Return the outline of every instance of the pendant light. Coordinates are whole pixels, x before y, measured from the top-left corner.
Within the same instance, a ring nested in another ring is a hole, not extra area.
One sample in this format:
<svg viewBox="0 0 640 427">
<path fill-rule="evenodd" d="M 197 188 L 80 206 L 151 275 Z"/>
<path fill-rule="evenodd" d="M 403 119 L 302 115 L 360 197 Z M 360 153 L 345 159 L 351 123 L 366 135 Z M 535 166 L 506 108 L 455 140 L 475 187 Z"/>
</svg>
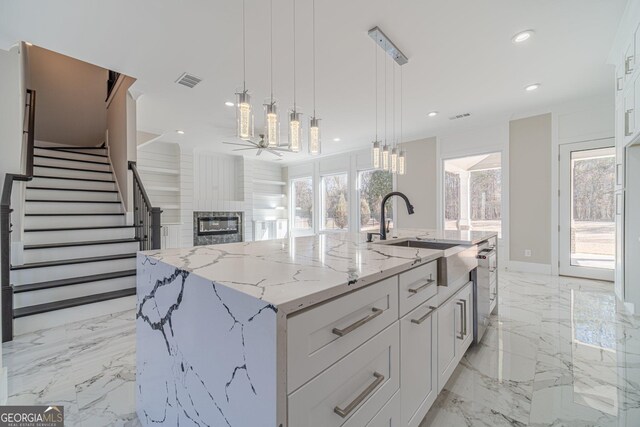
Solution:
<svg viewBox="0 0 640 427">
<path fill-rule="evenodd" d="M 243 37 L 242 41 L 243 45 L 243 86 L 242 90 L 236 93 L 236 109 L 237 131 L 237 137 L 244 140 L 248 140 L 254 136 L 254 122 L 252 108 L 250 100 L 250 95 L 246 87 L 246 36 L 245 13 L 245 0 L 242 1 L 242 25 Z"/>
<path fill-rule="evenodd" d="M 401 145 L 403 141 L 403 74 L 402 67 L 400 67 L 400 139 L 399 141 Z M 406 154 L 404 149 L 400 147 L 398 156 L 398 160 L 397 175 L 406 175 Z"/>
<path fill-rule="evenodd" d="M 295 5 L 297 0 L 293 0 L 293 107 L 289 114 L 289 150 L 293 152 L 299 152 L 302 140 L 302 128 L 300 118 L 301 114 L 297 111 L 296 98 L 296 9 Z"/>
<path fill-rule="evenodd" d="M 387 62 L 385 58 L 384 63 L 384 118 L 385 122 L 384 127 L 384 144 L 382 150 L 382 157 L 381 161 L 383 170 L 387 172 L 390 168 L 390 149 L 388 144 L 387 133 Z"/>
<path fill-rule="evenodd" d="M 397 174 L 397 164 L 398 154 L 396 136 L 396 107 L 395 72 L 395 66 L 393 63 L 392 66 L 392 124 L 393 133 L 392 140 L 392 147 L 390 157 L 390 169 L 393 174 Z"/>
<path fill-rule="evenodd" d="M 264 131 L 265 139 L 269 147 L 278 147 L 279 143 L 279 123 L 276 102 L 273 97 L 273 0 L 270 0 L 270 98 L 268 103 L 264 104 L 265 122 L 265 127 Z"/>
<path fill-rule="evenodd" d="M 375 138 L 372 144 L 372 165 L 374 169 L 380 169 L 380 161 L 381 151 L 380 142 L 378 139 L 378 46 L 374 43 L 374 53 L 375 85 Z"/>
<path fill-rule="evenodd" d="M 315 109 L 316 105 L 316 35 L 315 26 L 316 22 L 315 9 L 315 0 L 312 0 L 313 16 L 312 28 L 313 52 L 313 115 L 310 119 L 309 126 L 309 153 L 312 155 L 319 155 L 321 151 L 321 140 L 319 123 L 320 119 L 317 118 Z"/>
</svg>

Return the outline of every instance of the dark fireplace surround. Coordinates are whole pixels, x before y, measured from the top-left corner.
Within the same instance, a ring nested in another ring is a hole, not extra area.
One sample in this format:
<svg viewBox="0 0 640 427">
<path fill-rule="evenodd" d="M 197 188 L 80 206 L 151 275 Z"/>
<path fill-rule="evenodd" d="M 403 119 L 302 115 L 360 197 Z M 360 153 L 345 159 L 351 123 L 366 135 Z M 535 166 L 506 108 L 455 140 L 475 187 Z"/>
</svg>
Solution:
<svg viewBox="0 0 640 427">
<path fill-rule="evenodd" d="M 209 245 L 225 243 L 243 242 L 243 212 L 200 212 L 194 212 L 194 245 Z"/>
</svg>

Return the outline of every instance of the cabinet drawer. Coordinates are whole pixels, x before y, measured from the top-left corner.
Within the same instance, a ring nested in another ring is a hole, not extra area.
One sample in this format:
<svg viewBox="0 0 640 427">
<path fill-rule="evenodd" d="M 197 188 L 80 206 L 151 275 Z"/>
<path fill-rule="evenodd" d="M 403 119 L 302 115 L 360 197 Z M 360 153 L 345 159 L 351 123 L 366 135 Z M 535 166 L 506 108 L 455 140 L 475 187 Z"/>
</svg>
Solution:
<svg viewBox="0 0 640 427">
<path fill-rule="evenodd" d="M 427 300 L 437 294 L 437 261 L 433 261 L 427 264 L 422 265 L 399 275 L 399 285 L 400 315 L 401 317 Z"/>
<path fill-rule="evenodd" d="M 287 389 L 290 393 L 333 364 L 398 319 L 398 293 L 397 276 L 390 278 L 305 311 L 288 319 L 287 326 Z"/>
<path fill-rule="evenodd" d="M 374 417 L 365 427 L 400 427 L 400 407 L 401 401 L 400 396 L 401 392 L 397 391 L 395 395 L 391 399 Z M 361 427 L 350 421 L 343 426 L 346 427 Z"/>
<path fill-rule="evenodd" d="M 399 328 L 397 320 L 396 322 L 321 374 L 303 386 L 288 397 L 288 417 L 290 426 L 309 427 L 365 426 L 384 406 L 399 388 Z"/>
</svg>

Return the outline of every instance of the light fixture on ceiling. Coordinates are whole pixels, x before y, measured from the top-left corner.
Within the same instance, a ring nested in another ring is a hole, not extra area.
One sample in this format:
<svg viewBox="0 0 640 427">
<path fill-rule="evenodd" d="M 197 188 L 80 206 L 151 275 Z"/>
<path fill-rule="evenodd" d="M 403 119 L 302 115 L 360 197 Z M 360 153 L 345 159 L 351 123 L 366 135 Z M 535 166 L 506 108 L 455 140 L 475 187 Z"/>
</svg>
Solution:
<svg viewBox="0 0 640 427">
<path fill-rule="evenodd" d="M 276 102 L 273 97 L 273 0 L 270 0 L 270 97 L 268 102 L 264 104 L 265 120 L 265 125 L 264 134 L 269 147 L 278 147 L 279 143 L 279 120 Z"/>
<path fill-rule="evenodd" d="M 438 112 L 436 111 L 432 111 L 428 113 L 427 116 L 430 117 L 434 117 L 438 115 Z"/>
<path fill-rule="evenodd" d="M 230 101 L 226 101 L 225 104 L 226 106 L 231 107 L 235 106 L 235 104 L 234 103 Z"/>
<path fill-rule="evenodd" d="M 176 130 L 176 133 L 182 135 L 186 134 L 185 133 L 183 130 Z"/>
<path fill-rule="evenodd" d="M 309 126 L 309 153 L 312 155 L 319 155 L 321 152 L 321 139 L 319 123 L 320 119 L 316 115 L 316 40 L 316 34 L 315 27 L 316 23 L 315 8 L 315 0 L 312 1 L 313 16 L 312 27 L 313 71 L 313 115 L 310 119 Z"/>
<path fill-rule="evenodd" d="M 236 93 L 236 108 L 237 130 L 237 137 L 244 140 L 248 140 L 254 136 L 254 121 L 249 91 L 246 88 L 246 36 L 245 13 L 245 0 L 242 0 L 242 30 L 243 36 L 242 40 L 243 48 L 243 85 L 242 90 Z"/>
<path fill-rule="evenodd" d="M 515 44 L 519 44 L 524 42 L 531 38 L 534 32 L 533 30 L 527 30 L 519 32 L 512 37 L 512 42 Z"/>
<path fill-rule="evenodd" d="M 341 140 L 341 138 L 337 137 L 333 138 L 333 141 L 336 142 L 340 142 Z"/>
<path fill-rule="evenodd" d="M 370 37 L 374 40 L 377 46 L 374 47 L 375 53 L 375 89 L 376 137 L 372 144 L 372 164 L 374 168 L 381 168 L 382 170 L 389 171 L 394 174 L 403 175 L 406 171 L 406 153 L 400 146 L 402 139 L 402 68 L 400 68 L 400 112 L 399 116 L 400 122 L 400 126 L 399 139 L 396 130 L 396 83 L 395 68 L 393 68 L 392 78 L 393 82 L 392 89 L 393 94 L 392 103 L 392 135 L 390 139 L 388 134 L 387 97 L 387 64 L 385 58 L 384 67 L 384 145 L 378 138 L 378 69 L 377 48 L 378 46 L 396 62 L 392 66 L 398 65 L 400 67 L 408 62 L 408 59 L 399 49 L 377 26 L 368 31 Z"/>
<path fill-rule="evenodd" d="M 530 92 L 533 91 L 537 90 L 542 85 L 539 83 L 535 83 L 533 84 L 532 84 L 525 86 L 525 90 Z"/>
<path fill-rule="evenodd" d="M 302 139 L 302 128 L 300 119 L 301 113 L 297 111 L 296 98 L 296 8 L 295 6 L 296 0 L 292 0 L 293 6 L 293 107 L 289 114 L 289 149 L 293 152 L 299 152 L 301 147 Z"/>
</svg>

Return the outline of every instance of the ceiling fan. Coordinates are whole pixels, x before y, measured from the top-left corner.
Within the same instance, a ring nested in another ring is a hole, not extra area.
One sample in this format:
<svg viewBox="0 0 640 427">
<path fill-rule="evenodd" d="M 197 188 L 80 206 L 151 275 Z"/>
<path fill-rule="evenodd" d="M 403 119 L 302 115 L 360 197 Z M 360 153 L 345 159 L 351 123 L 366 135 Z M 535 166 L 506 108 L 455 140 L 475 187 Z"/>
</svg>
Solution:
<svg viewBox="0 0 640 427">
<path fill-rule="evenodd" d="M 264 150 L 265 151 L 277 157 L 279 161 L 282 156 L 281 152 L 287 152 L 291 151 L 287 148 L 281 147 L 269 147 L 268 142 L 264 138 L 264 134 L 259 134 L 260 138 L 258 142 L 255 142 L 251 140 L 243 140 L 244 143 L 228 142 L 223 142 L 223 144 L 240 146 L 244 148 L 236 148 L 231 151 L 236 151 L 257 150 L 256 156 L 260 156 Z"/>
</svg>

